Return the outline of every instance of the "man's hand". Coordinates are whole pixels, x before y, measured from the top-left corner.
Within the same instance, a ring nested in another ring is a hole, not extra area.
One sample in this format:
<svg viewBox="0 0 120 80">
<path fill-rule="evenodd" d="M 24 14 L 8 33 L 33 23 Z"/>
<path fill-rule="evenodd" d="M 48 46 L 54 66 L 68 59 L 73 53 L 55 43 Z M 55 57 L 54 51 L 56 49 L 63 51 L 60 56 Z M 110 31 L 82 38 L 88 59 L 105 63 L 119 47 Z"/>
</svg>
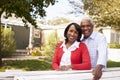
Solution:
<svg viewBox="0 0 120 80">
<path fill-rule="evenodd" d="M 97 67 L 92 71 L 93 76 L 93 80 L 99 80 L 101 78 L 102 74 L 102 67 L 104 66 L 100 65 L 95 66 Z"/>
</svg>

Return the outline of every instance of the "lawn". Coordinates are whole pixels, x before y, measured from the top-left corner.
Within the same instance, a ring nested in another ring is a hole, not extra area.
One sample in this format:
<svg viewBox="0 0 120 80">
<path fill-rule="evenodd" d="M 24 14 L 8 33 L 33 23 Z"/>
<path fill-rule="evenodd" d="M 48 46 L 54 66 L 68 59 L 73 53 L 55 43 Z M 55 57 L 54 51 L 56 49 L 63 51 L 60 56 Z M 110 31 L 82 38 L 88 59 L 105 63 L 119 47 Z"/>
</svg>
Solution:
<svg viewBox="0 0 120 80">
<path fill-rule="evenodd" d="M 52 70 L 51 64 L 47 62 L 38 60 L 6 60 L 4 61 L 3 62 L 3 67 L 0 68 L 0 71 L 5 71 L 7 69 L 19 69 L 27 71 L 31 71 L 44 70 Z M 120 67 L 120 62 L 108 61 L 107 66 L 108 68 L 113 67 Z"/>
<path fill-rule="evenodd" d="M 116 67 L 120 67 L 120 62 L 110 61 L 107 62 L 107 67 L 109 68 Z"/>
<path fill-rule="evenodd" d="M 31 71 L 44 70 L 52 70 L 52 67 L 50 63 L 44 61 L 36 60 L 6 60 L 4 61 L 3 62 L 3 66 L 4 67 L 0 68 L 0 71 L 5 71 L 7 69 L 19 69 L 27 71 Z"/>
</svg>

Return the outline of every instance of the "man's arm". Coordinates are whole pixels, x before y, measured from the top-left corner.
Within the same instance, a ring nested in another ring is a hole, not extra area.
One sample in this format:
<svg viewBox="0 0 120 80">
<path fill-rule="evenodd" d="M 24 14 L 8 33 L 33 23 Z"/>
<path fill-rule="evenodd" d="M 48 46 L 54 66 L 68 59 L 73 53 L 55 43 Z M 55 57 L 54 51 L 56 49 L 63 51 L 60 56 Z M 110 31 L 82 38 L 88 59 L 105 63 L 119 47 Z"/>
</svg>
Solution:
<svg viewBox="0 0 120 80">
<path fill-rule="evenodd" d="M 97 65 L 96 68 L 92 71 L 93 77 L 94 75 L 93 80 L 99 80 L 100 79 L 102 75 L 102 71 L 103 65 Z"/>
</svg>

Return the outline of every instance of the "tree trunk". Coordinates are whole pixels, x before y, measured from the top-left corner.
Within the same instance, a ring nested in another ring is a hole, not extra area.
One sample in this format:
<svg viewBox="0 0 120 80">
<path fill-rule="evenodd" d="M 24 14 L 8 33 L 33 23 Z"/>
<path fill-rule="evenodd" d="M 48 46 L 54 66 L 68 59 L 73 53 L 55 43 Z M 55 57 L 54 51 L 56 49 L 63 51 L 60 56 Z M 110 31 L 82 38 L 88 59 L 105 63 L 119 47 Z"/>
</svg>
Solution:
<svg viewBox="0 0 120 80">
<path fill-rule="evenodd" d="M 2 54 L 1 56 L 2 52 L 2 41 L 1 43 L 2 39 L 2 33 L 1 35 L 2 31 L 1 28 L 2 30 L 1 21 L 1 17 L 2 13 L 0 13 L 0 68 L 2 65 Z"/>
</svg>

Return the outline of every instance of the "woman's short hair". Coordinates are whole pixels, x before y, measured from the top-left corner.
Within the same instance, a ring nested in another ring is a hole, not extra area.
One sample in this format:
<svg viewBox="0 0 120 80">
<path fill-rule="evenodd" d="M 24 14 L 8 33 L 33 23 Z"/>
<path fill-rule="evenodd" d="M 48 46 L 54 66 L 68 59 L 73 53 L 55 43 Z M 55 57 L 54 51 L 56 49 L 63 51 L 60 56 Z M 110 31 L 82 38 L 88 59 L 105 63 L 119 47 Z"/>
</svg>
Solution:
<svg viewBox="0 0 120 80">
<path fill-rule="evenodd" d="M 77 41 L 80 42 L 80 39 L 82 35 L 82 31 L 79 25 L 80 24 L 74 23 L 70 23 L 65 29 L 64 34 L 65 39 L 66 37 L 65 42 L 67 43 L 68 42 L 67 33 L 69 29 L 71 26 L 72 25 L 74 25 L 76 30 L 77 30 L 78 34 L 78 36 Z"/>
</svg>

